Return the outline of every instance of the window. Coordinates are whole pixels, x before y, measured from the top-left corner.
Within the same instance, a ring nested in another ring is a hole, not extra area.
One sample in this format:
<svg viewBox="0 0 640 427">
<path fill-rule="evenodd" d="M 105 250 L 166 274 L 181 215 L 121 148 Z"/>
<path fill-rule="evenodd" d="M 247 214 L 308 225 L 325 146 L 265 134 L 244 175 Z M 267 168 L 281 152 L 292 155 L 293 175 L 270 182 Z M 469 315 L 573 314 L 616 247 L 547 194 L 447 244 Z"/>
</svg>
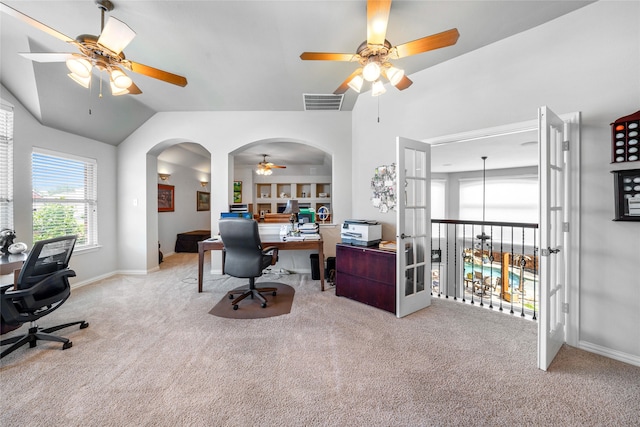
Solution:
<svg viewBox="0 0 640 427">
<path fill-rule="evenodd" d="M 14 229 L 13 216 L 13 108 L 2 103 L 0 106 L 0 229 Z"/>
<path fill-rule="evenodd" d="M 431 219 L 446 219 L 445 209 L 446 205 L 446 181 L 438 179 L 431 179 Z"/>
<path fill-rule="evenodd" d="M 505 178 L 487 178 L 485 187 L 486 203 L 486 221 L 538 223 L 538 181 L 536 176 L 529 177 Z M 465 220 L 482 220 L 482 209 L 483 205 L 482 194 L 482 179 L 477 179 L 460 181 L 459 204 L 459 218 Z"/>
<path fill-rule="evenodd" d="M 98 245 L 97 227 L 97 164 L 95 160 L 36 148 L 32 154 L 33 227 L 33 241 L 74 234 L 78 236 L 76 247 L 81 248 L 93 247 Z"/>
</svg>

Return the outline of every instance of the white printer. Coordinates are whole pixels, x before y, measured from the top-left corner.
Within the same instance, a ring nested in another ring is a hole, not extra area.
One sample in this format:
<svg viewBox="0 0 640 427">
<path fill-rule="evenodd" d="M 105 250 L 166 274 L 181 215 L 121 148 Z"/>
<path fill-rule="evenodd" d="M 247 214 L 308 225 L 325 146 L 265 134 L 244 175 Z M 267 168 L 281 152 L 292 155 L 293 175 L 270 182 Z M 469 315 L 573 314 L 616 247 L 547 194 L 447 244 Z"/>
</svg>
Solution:
<svg viewBox="0 0 640 427">
<path fill-rule="evenodd" d="M 345 220 L 342 225 L 341 234 L 342 243 L 365 247 L 376 246 L 381 242 L 381 224 L 376 221 L 349 219 L 351 220 Z"/>
</svg>

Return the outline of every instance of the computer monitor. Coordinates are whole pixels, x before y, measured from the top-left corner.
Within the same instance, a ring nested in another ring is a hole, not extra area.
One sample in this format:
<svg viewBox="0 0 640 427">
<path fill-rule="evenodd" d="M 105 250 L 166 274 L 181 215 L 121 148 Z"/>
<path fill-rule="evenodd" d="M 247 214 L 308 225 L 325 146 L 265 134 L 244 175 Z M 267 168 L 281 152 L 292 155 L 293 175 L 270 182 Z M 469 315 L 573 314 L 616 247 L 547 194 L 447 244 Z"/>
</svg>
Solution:
<svg viewBox="0 0 640 427">
<path fill-rule="evenodd" d="M 310 209 L 301 208 L 299 213 L 298 215 L 298 219 L 299 223 L 315 223 L 315 212 Z"/>
</svg>

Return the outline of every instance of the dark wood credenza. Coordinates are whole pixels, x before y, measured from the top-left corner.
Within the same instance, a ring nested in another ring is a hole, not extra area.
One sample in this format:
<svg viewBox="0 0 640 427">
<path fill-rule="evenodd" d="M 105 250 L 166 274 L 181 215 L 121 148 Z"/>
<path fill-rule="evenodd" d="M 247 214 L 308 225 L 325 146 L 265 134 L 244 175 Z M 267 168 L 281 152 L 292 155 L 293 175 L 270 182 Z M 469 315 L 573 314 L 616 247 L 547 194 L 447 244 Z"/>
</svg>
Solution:
<svg viewBox="0 0 640 427">
<path fill-rule="evenodd" d="M 375 248 L 367 248 L 341 244 L 336 244 L 336 267 L 335 290 L 337 296 L 343 296 L 396 314 L 396 253 Z"/>
</svg>

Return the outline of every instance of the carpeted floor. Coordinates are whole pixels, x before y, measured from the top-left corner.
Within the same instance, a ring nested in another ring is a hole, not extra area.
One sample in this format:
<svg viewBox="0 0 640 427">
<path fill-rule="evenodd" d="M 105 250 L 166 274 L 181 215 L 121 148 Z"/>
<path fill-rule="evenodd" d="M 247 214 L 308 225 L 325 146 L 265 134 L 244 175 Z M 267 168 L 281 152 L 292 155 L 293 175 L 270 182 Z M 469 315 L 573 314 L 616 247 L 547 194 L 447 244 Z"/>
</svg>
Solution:
<svg viewBox="0 0 640 427">
<path fill-rule="evenodd" d="M 166 258 L 159 271 L 143 276 L 118 276 L 75 290 L 65 305 L 42 321 L 43 326 L 81 318 L 90 322 L 89 329 L 65 331 L 75 345 L 64 352 L 56 343 L 21 349 L 0 361 L 0 426 L 429 426 L 462 425 L 599 426 L 637 426 L 640 412 L 640 368 L 565 346 L 546 373 L 536 368 L 536 324 L 519 318 L 435 297 L 431 307 L 402 319 L 366 305 L 319 290 L 319 282 L 310 280 L 309 275 L 265 276 L 258 281 L 278 281 L 295 288 L 295 299 L 289 314 L 261 319 L 230 319 L 209 315 L 209 311 L 228 291 L 243 284 L 242 280 L 210 275 L 205 265 L 204 293 L 197 293 L 197 254 L 178 254 Z"/>
</svg>

